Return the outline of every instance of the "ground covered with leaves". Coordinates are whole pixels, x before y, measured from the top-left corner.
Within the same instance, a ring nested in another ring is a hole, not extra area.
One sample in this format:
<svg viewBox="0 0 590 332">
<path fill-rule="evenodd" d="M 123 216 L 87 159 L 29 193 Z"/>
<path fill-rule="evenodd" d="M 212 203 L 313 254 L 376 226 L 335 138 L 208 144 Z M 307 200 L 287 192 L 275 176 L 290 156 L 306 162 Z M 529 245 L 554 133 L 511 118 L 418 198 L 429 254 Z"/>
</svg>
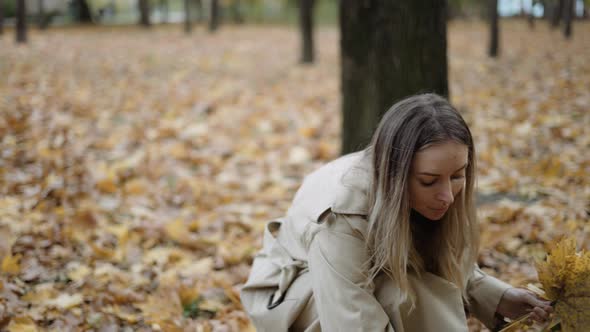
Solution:
<svg viewBox="0 0 590 332">
<path fill-rule="evenodd" d="M 200 28 L 188 37 L 177 27 L 151 28 L 67 28 L 32 33 L 29 45 L 15 47 L 9 34 L 0 38 L 0 326 L 10 331 L 77 330 L 254 331 L 239 302 L 239 289 L 247 277 L 252 257 L 261 244 L 263 223 L 284 213 L 304 174 L 338 156 L 340 135 L 338 37 L 336 28 L 324 28 L 317 32 L 318 63 L 313 66 L 297 66 L 299 43 L 297 31 L 286 26 L 224 27 L 213 36 Z M 481 267 L 515 286 L 537 281 L 533 260 L 544 256 L 551 241 L 565 234 L 574 235 L 581 246 L 589 247 L 590 153 L 590 23 L 576 23 L 572 41 L 539 23 L 533 31 L 523 22 L 502 22 L 502 55 L 496 61 L 485 56 L 487 27 L 480 23 L 456 22 L 449 29 L 451 99 L 469 121 L 477 143 L 482 234 Z M 479 322 L 470 320 L 471 331 L 481 330 Z"/>
</svg>

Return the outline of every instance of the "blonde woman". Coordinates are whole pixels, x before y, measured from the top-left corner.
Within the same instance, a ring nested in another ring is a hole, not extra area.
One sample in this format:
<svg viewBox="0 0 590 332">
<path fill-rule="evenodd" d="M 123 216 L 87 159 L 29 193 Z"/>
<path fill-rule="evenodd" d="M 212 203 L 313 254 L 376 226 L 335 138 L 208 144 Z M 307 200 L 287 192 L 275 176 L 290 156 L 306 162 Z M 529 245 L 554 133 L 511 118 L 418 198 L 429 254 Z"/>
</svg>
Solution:
<svg viewBox="0 0 590 332">
<path fill-rule="evenodd" d="M 267 223 L 262 249 L 255 257 L 249 278 L 241 293 L 242 302 L 258 331 L 467 331 L 466 312 L 471 313 L 490 328 L 494 328 L 502 317 L 515 318 L 532 311 L 532 318 L 543 322 L 552 311 L 550 303 L 539 299 L 531 292 L 511 286 L 482 272 L 477 266 L 478 234 L 474 201 L 475 165 L 475 151 L 471 134 L 460 114 L 443 98 L 433 94 L 422 94 L 397 102 L 383 117 L 370 144 L 365 150 L 344 156 L 327 164 L 305 178 L 284 218 Z"/>
</svg>

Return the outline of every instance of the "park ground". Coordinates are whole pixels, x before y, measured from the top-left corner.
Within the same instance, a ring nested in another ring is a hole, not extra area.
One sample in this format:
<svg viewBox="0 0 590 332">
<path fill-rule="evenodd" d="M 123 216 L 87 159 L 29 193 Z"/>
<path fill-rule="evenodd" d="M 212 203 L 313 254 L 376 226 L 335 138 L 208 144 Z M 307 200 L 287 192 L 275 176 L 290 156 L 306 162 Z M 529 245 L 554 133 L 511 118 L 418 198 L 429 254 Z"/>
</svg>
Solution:
<svg viewBox="0 0 590 332">
<path fill-rule="evenodd" d="M 224 26 L 212 35 L 199 25 L 190 36 L 183 34 L 178 24 L 144 30 L 136 27 L 67 27 L 31 32 L 29 44 L 16 46 L 10 29 L 0 39 L 0 260 L 0 324 L 9 330 L 76 330 L 115 331 L 117 326 L 140 331 L 254 331 L 239 302 L 239 287 L 245 282 L 253 255 L 259 249 L 264 222 L 282 215 L 305 174 L 338 156 L 340 130 L 338 32 L 336 27 L 321 27 L 316 35 L 317 62 L 310 66 L 299 65 L 299 38 L 295 28 L 270 25 Z M 565 235 L 576 236 L 580 247 L 590 247 L 590 23 L 576 23 L 571 41 L 541 21 L 531 30 L 523 19 L 501 21 L 501 55 L 497 60 L 486 57 L 488 26 L 479 22 L 452 22 L 449 27 L 449 58 L 451 99 L 470 124 L 478 150 L 481 244 L 480 265 L 488 272 L 518 287 L 536 282 L 535 259 L 542 259 L 554 240 Z M 471 319 L 470 331 L 481 331 L 481 324 Z"/>
</svg>

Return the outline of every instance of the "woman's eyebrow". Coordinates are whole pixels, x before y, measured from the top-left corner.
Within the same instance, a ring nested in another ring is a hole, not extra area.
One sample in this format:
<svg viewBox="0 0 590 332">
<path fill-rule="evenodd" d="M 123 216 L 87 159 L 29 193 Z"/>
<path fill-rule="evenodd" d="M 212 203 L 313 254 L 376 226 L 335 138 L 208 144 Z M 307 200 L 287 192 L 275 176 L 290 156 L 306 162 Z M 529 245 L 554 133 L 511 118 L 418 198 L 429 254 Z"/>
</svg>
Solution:
<svg viewBox="0 0 590 332">
<path fill-rule="evenodd" d="M 421 175 L 436 176 L 440 176 L 440 174 L 431 173 L 427 172 L 421 172 L 417 174 Z M 454 173 L 456 173 L 466 168 L 467 167 L 467 163 L 460 168 L 453 172 Z"/>
</svg>

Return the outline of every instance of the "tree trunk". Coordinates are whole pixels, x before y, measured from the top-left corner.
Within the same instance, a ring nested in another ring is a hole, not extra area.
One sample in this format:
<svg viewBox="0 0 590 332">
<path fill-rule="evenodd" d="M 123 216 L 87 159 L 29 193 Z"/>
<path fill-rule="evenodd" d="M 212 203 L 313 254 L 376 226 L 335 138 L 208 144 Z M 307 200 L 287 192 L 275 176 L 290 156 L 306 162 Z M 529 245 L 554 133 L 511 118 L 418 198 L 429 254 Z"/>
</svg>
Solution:
<svg viewBox="0 0 590 332">
<path fill-rule="evenodd" d="M 199 23 L 204 21 L 205 18 L 203 5 L 202 0 L 196 0 L 196 4 L 197 12 L 198 12 L 197 19 Z"/>
<path fill-rule="evenodd" d="M 564 36 L 568 39 L 570 39 L 572 34 L 572 24 L 575 6 L 575 1 L 573 0 L 565 0 L 564 5 L 564 25 L 565 23 L 564 30 Z"/>
<path fill-rule="evenodd" d="M 233 0 L 231 6 L 231 14 L 234 22 L 238 24 L 242 24 L 245 21 L 241 11 L 240 1 L 238 0 Z"/>
<path fill-rule="evenodd" d="M 552 11 L 551 22 L 551 26 L 552 28 L 556 28 L 558 27 L 562 17 L 563 13 L 564 4 L 564 0 L 556 0 L 558 1 L 554 1 Z"/>
<path fill-rule="evenodd" d="M 184 0 L 184 6 L 185 16 L 184 29 L 185 33 L 189 34 L 192 30 L 192 24 L 190 12 L 190 0 Z"/>
<path fill-rule="evenodd" d="M 344 154 L 364 148 L 368 142 L 382 115 L 397 101 L 407 96 L 422 92 L 434 92 L 448 97 L 447 64 L 447 48 L 446 1 L 434 0 L 375 0 L 371 1 L 341 0 L 339 9 L 340 21 L 341 88 L 342 92 L 342 153 Z"/>
<path fill-rule="evenodd" d="M 4 32 L 3 28 L 4 24 L 4 1 L 2 0 L 0 0 L 0 34 L 1 36 Z"/>
<path fill-rule="evenodd" d="M 145 27 L 149 27 L 151 26 L 150 15 L 150 7 L 149 0 L 139 0 L 138 4 L 139 6 L 140 17 L 139 24 Z"/>
<path fill-rule="evenodd" d="M 83 23 L 91 23 L 92 21 L 92 16 L 90 10 L 90 8 L 87 2 L 87 0 L 75 0 L 74 4 L 75 6 L 76 18 L 78 22 Z"/>
<path fill-rule="evenodd" d="M 301 52 L 301 63 L 313 63 L 314 59 L 314 51 L 313 30 L 314 26 L 313 19 L 313 15 L 315 3 L 315 0 L 299 0 L 300 18 L 301 40 Z"/>
<path fill-rule="evenodd" d="M 48 19 L 46 15 L 45 8 L 44 0 L 38 0 L 38 13 L 37 17 L 38 21 L 37 22 L 39 29 L 43 30 L 47 28 Z"/>
<path fill-rule="evenodd" d="M 498 0 L 489 0 L 490 30 L 490 40 L 488 56 L 492 57 L 497 57 L 499 52 L 499 20 L 497 7 L 498 5 Z"/>
<path fill-rule="evenodd" d="M 26 10 L 26 0 L 17 0 L 16 5 L 16 43 L 26 43 L 27 39 L 27 33 Z"/>
<path fill-rule="evenodd" d="M 168 23 L 169 15 L 169 4 L 168 0 L 160 0 L 160 4 L 161 22 L 164 23 Z"/>
<path fill-rule="evenodd" d="M 209 27 L 209 32 L 213 32 L 217 30 L 219 25 L 219 4 L 218 0 L 211 0 L 211 6 L 210 10 L 211 10 L 210 14 Z"/>
</svg>

